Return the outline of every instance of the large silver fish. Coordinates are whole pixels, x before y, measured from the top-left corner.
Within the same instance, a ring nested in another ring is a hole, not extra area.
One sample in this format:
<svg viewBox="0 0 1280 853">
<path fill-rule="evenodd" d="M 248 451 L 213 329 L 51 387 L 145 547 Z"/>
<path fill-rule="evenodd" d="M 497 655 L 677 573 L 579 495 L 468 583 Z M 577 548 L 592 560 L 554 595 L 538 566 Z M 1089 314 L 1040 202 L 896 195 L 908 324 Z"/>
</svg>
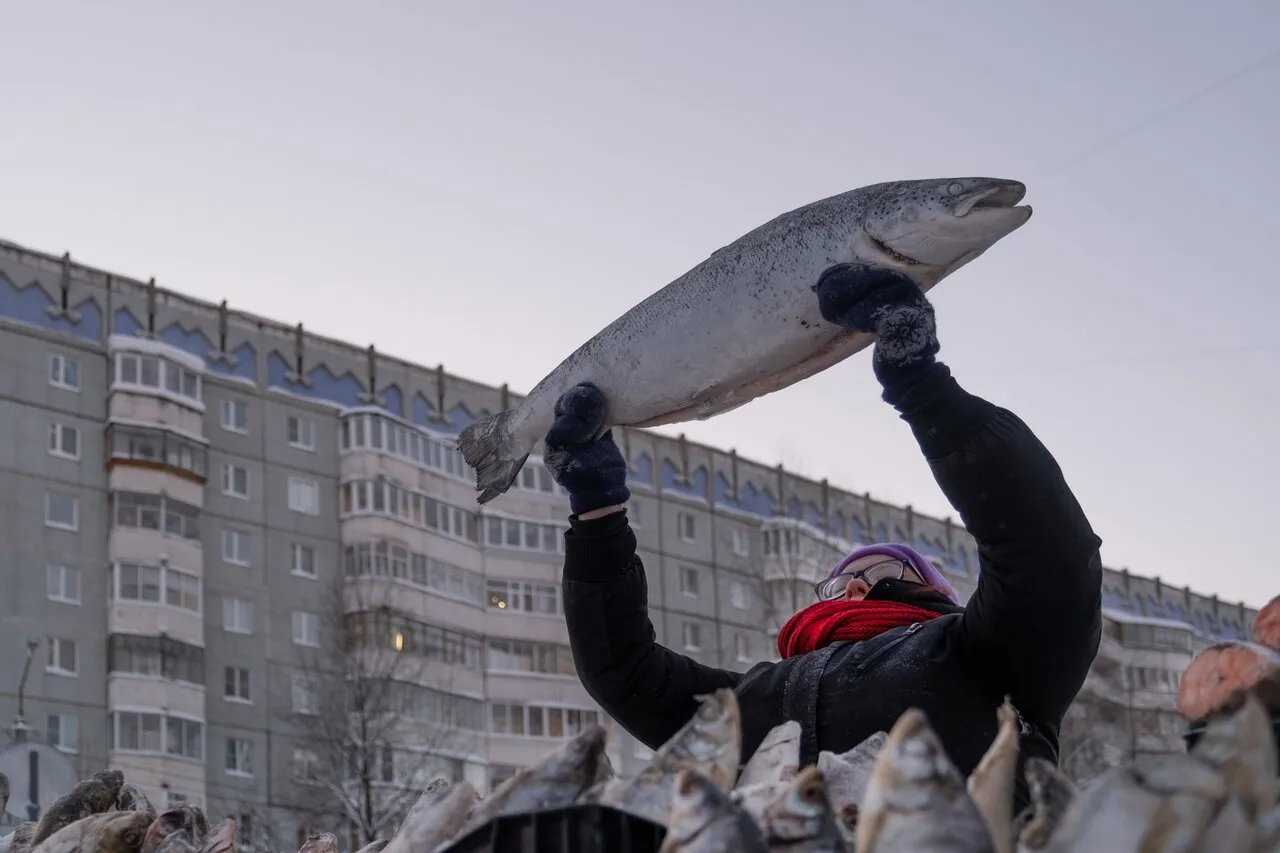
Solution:
<svg viewBox="0 0 1280 853">
<path fill-rule="evenodd" d="M 866 186 L 798 208 L 749 232 L 632 308 L 580 347 L 534 387 L 518 407 L 478 421 L 461 431 L 457 446 L 467 463 L 477 471 L 478 502 L 487 503 L 511 487 L 529 454 L 554 422 L 554 402 L 577 382 L 596 383 L 609 402 L 604 425 L 646 427 L 712 417 L 813 376 L 869 346 L 872 335 L 847 331 L 822 319 L 813 289 L 825 269 L 844 262 L 901 270 L 927 290 L 1028 221 L 1031 207 L 1020 205 L 1026 186 L 1014 180 L 975 177 L 901 181 Z"/>
</svg>

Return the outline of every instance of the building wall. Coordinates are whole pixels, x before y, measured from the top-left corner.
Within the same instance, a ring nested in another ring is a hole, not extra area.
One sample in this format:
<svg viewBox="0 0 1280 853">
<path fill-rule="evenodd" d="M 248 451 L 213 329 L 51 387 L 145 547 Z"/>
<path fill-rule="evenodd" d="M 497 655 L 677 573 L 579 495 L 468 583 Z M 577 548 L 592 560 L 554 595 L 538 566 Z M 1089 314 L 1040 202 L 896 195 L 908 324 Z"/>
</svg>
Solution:
<svg viewBox="0 0 1280 853">
<path fill-rule="evenodd" d="M 0 243 L 0 534 L 8 594 L 0 604 L 0 631 L 15 649 L 27 638 L 42 641 L 27 686 L 28 719 L 47 737 L 50 713 L 76 718 L 75 756 L 85 772 L 99 768 L 108 757 L 108 708 L 137 705 L 138 685 L 125 689 L 107 677 L 107 634 L 179 632 L 203 653 L 203 686 L 161 687 L 150 704 L 191 702 L 202 692 L 203 762 L 130 754 L 159 790 L 206 800 L 213 811 L 243 814 L 247 803 L 282 802 L 290 789 L 297 721 L 287 714 L 303 648 L 294 643 L 295 612 L 319 616 L 342 577 L 365 577 L 371 594 L 391 599 L 405 618 L 468 635 L 485 650 L 481 665 L 434 664 L 434 674 L 463 696 L 502 706 L 531 702 L 542 727 L 593 706 L 571 673 L 505 673 L 483 662 L 510 660 L 501 641 L 537 641 L 552 662 L 568 641 L 558 611 L 559 548 L 568 506 L 535 455 L 526 469 L 527 484 L 485 508 L 476 507 L 471 478 L 448 443 L 469 422 L 519 402 L 516 394 L 361 348 L 7 243 Z M 633 523 L 650 577 L 652 616 L 660 641 L 707 663 L 742 669 L 774 654 L 772 628 L 812 597 L 811 584 L 845 549 L 871 541 L 906 541 L 935 560 L 964 596 L 973 590 L 979 568 L 974 543 L 961 526 L 737 457 L 735 453 L 631 429 L 617 432 L 630 467 Z M 1104 604 L 1117 613 L 1179 620 L 1214 638 L 1243 637 L 1254 614 L 1245 608 L 1124 572 L 1107 571 Z M 121 611 L 110 561 L 128 558 L 157 563 L 163 554 L 201 578 L 200 625 L 179 614 Z M 205 447 L 205 484 L 165 471 L 145 475 L 129 464 L 107 471 L 108 438 L 121 424 L 162 426 Z M 157 352 L 200 375 L 202 412 L 160 394 L 112 389 L 112 350 Z M 199 544 L 162 534 L 140 535 L 112 525 L 116 494 L 151 491 L 199 504 Z M 545 752 L 555 740 L 490 730 L 449 755 L 455 767 L 482 785 Z M 383 506 L 357 505 L 358 490 L 388 498 L 391 487 L 467 525 L 461 534 Z M 0 716 L 11 719 L 22 656 L 0 655 Z M 52 491 L 78 501 L 76 530 L 48 526 L 45 503 Z M 78 571 L 78 604 L 50 598 L 47 565 Z M 46 671 L 49 637 L 76 643 L 76 675 Z M 75 427 L 79 458 L 48 453 L 53 424 Z M 615 761 L 625 773 L 647 754 L 622 732 L 615 732 Z M 249 772 L 226 772 L 228 738 L 252 743 Z M 378 545 L 410 555 L 407 576 L 380 569 Z M 318 506 L 302 511 L 290 507 L 291 481 L 314 485 Z M 230 600 L 246 602 L 248 634 L 227 629 L 224 610 Z M 247 495 L 224 494 L 223 468 L 247 477 Z M 67 388 L 50 359 L 74 359 L 76 388 Z M 296 547 L 310 549 L 310 572 L 294 571 Z M 374 447 L 367 425 L 376 422 L 382 444 Z"/>
</svg>

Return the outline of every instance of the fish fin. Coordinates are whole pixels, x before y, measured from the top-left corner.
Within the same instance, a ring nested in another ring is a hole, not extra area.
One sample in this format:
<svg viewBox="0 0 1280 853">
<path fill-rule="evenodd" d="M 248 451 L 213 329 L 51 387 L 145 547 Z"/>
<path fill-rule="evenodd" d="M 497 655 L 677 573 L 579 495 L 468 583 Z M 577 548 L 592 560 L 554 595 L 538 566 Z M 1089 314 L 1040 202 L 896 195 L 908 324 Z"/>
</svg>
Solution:
<svg viewBox="0 0 1280 853">
<path fill-rule="evenodd" d="M 459 434 L 456 445 L 465 462 L 476 471 L 476 489 L 481 493 L 477 499 L 480 504 L 485 504 L 507 491 L 515 481 L 530 454 L 515 455 L 519 453 L 509 425 L 515 410 L 508 410 L 472 423 Z"/>
</svg>

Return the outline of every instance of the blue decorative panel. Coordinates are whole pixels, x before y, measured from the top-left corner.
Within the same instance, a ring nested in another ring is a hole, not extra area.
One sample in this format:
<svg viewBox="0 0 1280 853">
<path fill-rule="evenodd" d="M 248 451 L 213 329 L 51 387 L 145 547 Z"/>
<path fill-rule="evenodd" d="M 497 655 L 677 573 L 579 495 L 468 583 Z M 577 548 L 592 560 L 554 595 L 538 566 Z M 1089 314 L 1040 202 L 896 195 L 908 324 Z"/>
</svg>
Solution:
<svg viewBox="0 0 1280 853">
<path fill-rule="evenodd" d="M 739 498 L 737 508 L 767 518 L 772 516 L 774 511 L 774 502 L 772 494 L 768 489 L 758 489 L 751 483 L 747 483 L 739 487 Z"/>
<path fill-rule="evenodd" d="M 209 353 L 216 350 L 214 343 L 206 337 L 202 331 L 198 329 L 188 331 L 179 322 L 174 322 L 160 332 L 159 336 L 162 341 L 178 349 L 185 351 L 202 359 L 206 359 Z"/>
<path fill-rule="evenodd" d="M 66 316 L 50 316 L 49 309 L 55 307 L 57 302 L 34 281 L 20 288 L 4 274 L 0 274 L 0 315 L 19 322 L 97 342 L 102 341 L 102 311 L 91 296 L 71 308 L 79 316 L 74 323 Z"/>
<path fill-rule="evenodd" d="M 364 389 L 359 380 L 349 371 L 337 377 L 325 364 L 311 368 L 305 375 L 311 387 L 289 380 L 290 368 L 289 363 L 278 352 L 272 351 L 267 360 L 269 387 L 277 387 L 299 396 L 326 401 L 348 407 L 358 406 Z"/>
<path fill-rule="evenodd" d="M 708 473 L 705 467 L 700 466 L 694 470 L 691 476 L 689 485 L 684 488 L 691 494 L 705 499 L 707 492 Z"/>
<path fill-rule="evenodd" d="M 652 458 L 646 453 L 642 453 L 635 459 L 632 469 L 632 474 L 631 478 L 634 482 L 651 486 L 654 486 L 654 474 Z"/>
<path fill-rule="evenodd" d="M 458 403 L 448 410 L 438 428 L 445 433 L 456 435 L 472 423 L 490 416 L 486 409 L 474 414 L 462 403 Z"/>
<path fill-rule="evenodd" d="M 950 562 L 950 558 L 941 542 L 933 540 L 923 534 L 918 536 L 914 546 L 917 551 L 929 558 L 944 562 Z"/>
<path fill-rule="evenodd" d="M 812 503 L 807 503 L 805 507 L 804 519 L 810 525 L 818 529 L 822 529 L 823 525 L 823 519 L 822 514 L 818 507 Z"/>
<path fill-rule="evenodd" d="M 860 518 L 856 516 L 851 516 L 849 520 L 849 539 L 856 544 L 868 544 L 866 531 Z"/>
<path fill-rule="evenodd" d="M 736 506 L 736 502 L 730 499 L 731 487 L 731 481 L 722 473 L 717 473 L 714 482 L 713 503 L 717 505 L 729 506 L 731 507 Z"/>
<path fill-rule="evenodd" d="M 875 524 L 874 532 L 875 538 L 877 543 L 885 543 L 889 541 L 889 535 L 886 526 L 882 523 Z"/>
<path fill-rule="evenodd" d="M 413 397 L 411 403 L 411 420 L 416 424 L 427 427 L 435 426 L 438 419 L 438 414 L 432 404 L 420 393 L 416 393 Z"/>
<path fill-rule="evenodd" d="M 675 488 L 676 481 L 679 475 L 679 469 L 671 460 L 663 458 L 659 466 L 661 487 L 665 490 L 671 490 Z"/>
<path fill-rule="evenodd" d="M 393 384 L 386 387 L 381 394 L 381 404 L 384 409 L 399 417 L 403 417 L 403 395 L 398 386 Z"/>
<path fill-rule="evenodd" d="M 1130 604 L 1124 596 L 1116 591 L 1104 589 L 1102 600 L 1103 606 L 1109 608 L 1123 610 L 1130 610 Z"/>
<path fill-rule="evenodd" d="M 830 514 L 827 524 L 827 532 L 832 535 L 838 536 L 842 538 L 847 537 L 847 523 L 845 517 L 841 511 L 837 510 Z"/>
<path fill-rule="evenodd" d="M 228 353 L 232 361 L 231 365 L 219 360 L 206 360 L 206 367 L 211 372 L 223 375 L 237 377 L 256 382 L 258 381 L 256 348 L 246 341 Z"/>
<path fill-rule="evenodd" d="M 790 518 L 799 520 L 803 518 L 803 506 L 799 498 L 793 496 L 789 501 L 787 514 Z"/>
<path fill-rule="evenodd" d="M 114 312 L 112 334 L 136 336 L 142 335 L 143 325 L 132 313 L 129 309 L 121 307 Z"/>
</svg>

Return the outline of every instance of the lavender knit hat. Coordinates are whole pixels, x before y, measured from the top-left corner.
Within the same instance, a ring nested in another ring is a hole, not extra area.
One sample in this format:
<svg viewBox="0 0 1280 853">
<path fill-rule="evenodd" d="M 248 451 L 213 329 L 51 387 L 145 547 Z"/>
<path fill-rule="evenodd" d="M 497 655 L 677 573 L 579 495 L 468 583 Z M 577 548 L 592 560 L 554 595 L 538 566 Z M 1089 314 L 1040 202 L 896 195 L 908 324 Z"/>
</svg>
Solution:
<svg viewBox="0 0 1280 853">
<path fill-rule="evenodd" d="M 841 573 L 850 563 L 864 556 L 875 554 L 885 555 L 905 562 L 917 572 L 928 586 L 938 589 L 956 604 L 960 603 L 958 594 L 948 581 L 933 565 L 931 561 L 909 546 L 892 543 L 878 543 L 854 550 L 836 565 L 829 574 L 829 578 Z"/>
</svg>

